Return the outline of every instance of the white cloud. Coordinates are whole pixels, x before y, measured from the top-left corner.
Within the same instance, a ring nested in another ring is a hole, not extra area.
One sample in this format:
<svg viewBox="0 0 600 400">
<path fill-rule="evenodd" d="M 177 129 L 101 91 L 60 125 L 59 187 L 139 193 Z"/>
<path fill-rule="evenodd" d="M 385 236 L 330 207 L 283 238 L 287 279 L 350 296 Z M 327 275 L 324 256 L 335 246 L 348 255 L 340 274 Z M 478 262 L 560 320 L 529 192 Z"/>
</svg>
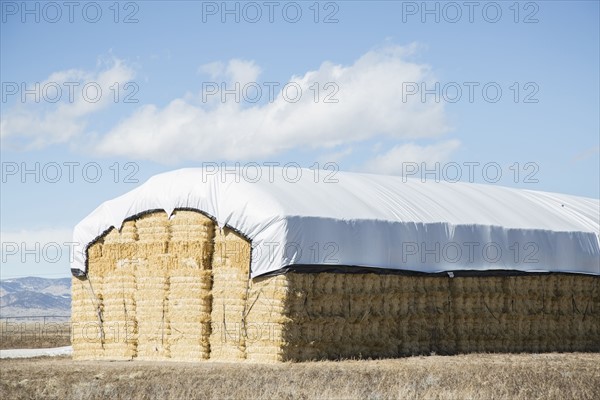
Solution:
<svg viewBox="0 0 600 400">
<path fill-rule="evenodd" d="M 258 159 L 273 156 L 294 148 L 327 149 L 342 145 L 348 145 L 376 137 L 407 139 L 436 137 L 448 131 L 443 104 L 423 103 L 414 95 L 405 103 L 402 98 L 402 83 L 426 81 L 433 78 L 428 66 L 406 61 L 407 55 L 414 51 L 414 46 L 391 46 L 367 52 L 351 65 L 341 65 L 325 62 L 317 69 L 288 79 L 301 87 L 301 96 L 297 102 L 287 101 L 279 91 L 273 102 L 268 101 L 268 87 L 263 85 L 262 101 L 252 104 L 232 101 L 232 96 L 222 103 L 218 93 L 203 102 L 201 93 L 195 100 L 185 96 L 174 100 L 162 108 L 152 105 L 143 105 L 92 145 L 100 155 L 119 156 L 176 164 L 183 161 L 213 159 L 239 160 Z M 202 66 L 199 71 L 209 74 L 213 78 L 224 77 L 226 82 L 239 82 L 243 85 L 258 79 L 260 68 L 250 61 L 232 60 L 226 64 L 213 63 Z M 291 85 L 287 92 L 288 100 L 297 94 Z M 327 94 L 338 103 L 324 103 Z M 319 87 L 319 99 L 315 102 L 315 91 Z"/>
<path fill-rule="evenodd" d="M 232 82 L 240 82 L 241 85 L 251 82 L 255 82 L 262 70 L 252 61 L 247 61 L 236 59 L 229 61 L 227 67 L 226 74 L 231 77 Z"/>
<path fill-rule="evenodd" d="M 3 144 L 12 147 L 22 147 L 26 149 L 37 149 L 56 143 L 65 143 L 86 131 L 86 117 L 108 107 L 114 100 L 115 84 L 123 85 L 134 77 L 134 70 L 119 59 L 113 59 L 108 63 L 100 64 L 98 70 L 92 72 L 76 69 L 55 72 L 42 82 L 27 82 L 26 89 L 37 91 L 37 98 L 32 94 L 22 98 L 20 92 L 6 99 L 16 100 L 16 104 L 5 112 L 0 123 L 0 132 Z"/>
<path fill-rule="evenodd" d="M 440 142 L 430 145 L 422 146 L 412 143 L 396 146 L 392 148 L 385 153 L 377 156 L 365 163 L 361 168 L 362 171 L 397 175 L 402 175 L 403 167 L 407 163 L 424 163 L 428 165 L 448 160 L 451 154 L 460 147 L 460 142 L 454 139 Z"/>
<path fill-rule="evenodd" d="M 442 103 L 422 103 L 419 95 L 403 99 L 402 92 L 403 83 L 435 80 L 429 66 L 408 61 L 408 56 L 416 51 L 417 45 L 388 46 L 367 52 L 350 65 L 341 65 L 325 61 L 318 68 L 290 78 L 288 82 L 281 82 L 272 90 L 268 85 L 269 79 L 259 80 L 261 69 L 254 61 L 232 59 L 225 63 L 218 61 L 200 66 L 198 71 L 216 82 L 226 82 L 226 89 L 256 81 L 262 90 L 260 102 L 236 102 L 231 94 L 223 94 L 227 101 L 222 101 L 222 92 L 189 94 L 200 89 L 191 87 L 179 97 L 162 107 L 151 104 L 142 105 L 103 134 L 88 131 L 87 123 L 90 115 L 108 107 L 113 100 L 110 86 L 117 82 L 129 82 L 135 74 L 133 69 L 117 58 L 109 64 L 100 65 L 96 71 L 68 70 L 52 74 L 42 83 L 55 82 L 64 87 L 64 82 L 80 82 L 79 90 L 87 82 L 97 82 L 104 93 L 98 102 L 87 101 L 77 89 L 72 102 L 62 100 L 56 104 L 18 103 L 7 111 L 1 121 L 1 134 L 3 145 L 32 149 L 65 142 L 83 143 L 79 138 L 88 135 L 87 149 L 79 146 L 79 150 L 92 152 L 98 155 L 150 160 L 170 164 L 211 159 L 238 160 L 254 160 L 272 157 L 295 149 L 318 150 L 327 158 L 339 160 L 345 157 L 362 142 L 375 139 L 409 140 L 439 137 L 450 130 Z M 289 82 L 288 91 L 282 91 L 282 87 Z M 291 101 L 299 93 L 298 101 Z M 69 97 L 64 89 L 63 98 Z M 371 162 L 384 162 L 378 159 Z"/>
</svg>

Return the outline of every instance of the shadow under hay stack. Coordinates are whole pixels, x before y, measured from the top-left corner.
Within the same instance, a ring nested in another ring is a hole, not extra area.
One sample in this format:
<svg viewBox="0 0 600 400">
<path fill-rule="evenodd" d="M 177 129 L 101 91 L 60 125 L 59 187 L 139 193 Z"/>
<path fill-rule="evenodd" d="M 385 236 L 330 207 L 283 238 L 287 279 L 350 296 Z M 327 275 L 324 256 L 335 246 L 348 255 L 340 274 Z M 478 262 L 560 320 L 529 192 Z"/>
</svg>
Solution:
<svg viewBox="0 0 600 400">
<path fill-rule="evenodd" d="M 444 273 L 435 274 L 387 268 L 362 268 L 340 265 L 327 269 L 322 265 L 297 265 L 252 277 L 254 242 L 228 224 L 217 224 L 213 215 L 193 207 L 173 208 L 171 212 L 152 208 L 124 218 L 120 228 L 101 229 L 85 249 L 86 273 L 73 277 L 72 332 L 73 357 L 77 359 L 130 359 L 198 361 L 202 360 L 271 362 L 320 359 L 390 357 L 430 353 L 588 351 L 600 352 L 600 276 L 596 274 L 561 273 L 525 273 L 517 271 L 473 271 L 451 275 Z"/>
</svg>

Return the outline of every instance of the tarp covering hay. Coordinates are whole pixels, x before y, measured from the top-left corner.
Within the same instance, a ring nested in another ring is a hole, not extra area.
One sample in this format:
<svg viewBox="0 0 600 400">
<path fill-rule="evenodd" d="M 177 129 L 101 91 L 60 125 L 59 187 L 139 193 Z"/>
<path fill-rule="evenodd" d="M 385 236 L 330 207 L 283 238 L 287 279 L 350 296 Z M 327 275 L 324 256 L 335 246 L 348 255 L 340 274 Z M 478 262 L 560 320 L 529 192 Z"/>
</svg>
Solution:
<svg viewBox="0 0 600 400">
<path fill-rule="evenodd" d="M 396 269 L 362 263 L 342 263 L 346 232 L 338 226 L 345 221 L 332 220 L 330 226 L 310 219 L 315 215 L 308 215 L 307 229 L 311 234 L 316 227 L 329 228 L 329 245 L 306 246 L 302 237 L 286 249 L 309 252 L 315 263 L 294 263 L 307 257 L 280 253 L 274 244 L 270 244 L 271 254 L 258 254 L 256 237 L 287 219 L 272 217 L 270 210 L 282 211 L 272 198 L 260 198 L 260 205 L 253 201 L 255 191 L 246 199 L 223 197 L 223 188 L 210 193 L 218 206 L 211 208 L 193 199 L 200 192 L 192 180 L 185 200 L 162 204 L 156 198 L 169 198 L 164 194 L 156 196 L 149 182 L 137 189 L 137 196 L 126 195 L 116 200 L 128 204 L 127 213 L 117 212 L 106 203 L 78 226 L 75 237 L 86 231 L 92 238 L 85 243 L 84 265 L 73 263 L 72 331 L 73 357 L 81 359 L 211 360 L 258 362 L 363 357 L 392 357 L 415 354 L 485 352 L 600 351 L 600 264 L 594 270 L 593 261 L 600 261 L 597 230 L 599 216 L 590 211 L 599 202 L 570 196 L 525 192 L 524 198 L 552 199 L 561 205 L 562 223 L 579 229 L 548 229 L 552 222 L 540 222 L 539 238 L 559 247 L 570 256 L 552 263 L 570 268 L 548 268 L 539 261 L 525 274 L 517 263 L 487 268 L 443 265 L 443 258 L 434 272 L 424 265 Z M 259 274 L 253 274 L 256 258 L 271 260 L 278 268 Z M 240 216 L 219 214 L 242 202 L 249 218 L 238 224 Z M 545 260 L 557 250 L 548 250 L 545 243 L 536 243 L 539 258 Z M 502 227 L 512 237 L 532 235 L 507 225 Z M 434 239 L 420 236 L 432 248 L 439 235 L 439 220 L 433 230 Z M 493 230 L 474 227 L 471 232 L 493 234 Z M 306 203 L 315 197 L 302 185 Z M 336 262 L 323 262 L 326 253 L 334 254 Z M 486 236 L 464 238 L 481 242 Z M 347 221 L 355 231 L 362 225 Z M 163 182 L 162 190 L 174 190 Z M 357 196 L 372 196 L 363 190 Z M 372 240 L 385 241 L 379 234 Z"/>
</svg>

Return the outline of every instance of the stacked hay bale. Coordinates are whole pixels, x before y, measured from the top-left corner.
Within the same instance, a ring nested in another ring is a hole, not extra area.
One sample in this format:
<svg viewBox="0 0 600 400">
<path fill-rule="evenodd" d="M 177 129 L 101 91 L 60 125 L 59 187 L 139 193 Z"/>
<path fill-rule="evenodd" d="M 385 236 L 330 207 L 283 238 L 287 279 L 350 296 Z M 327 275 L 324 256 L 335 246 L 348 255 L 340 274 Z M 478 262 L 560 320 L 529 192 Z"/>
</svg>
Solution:
<svg viewBox="0 0 600 400">
<path fill-rule="evenodd" d="M 572 275 L 446 277 L 442 276 L 409 276 L 394 274 L 292 273 L 253 279 L 247 301 L 253 305 L 245 320 L 249 326 L 262 326 L 269 322 L 268 335 L 250 345 L 249 337 L 245 338 L 247 358 L 262 361 L 297 361 L 354 357 L 389 357 L 432 353 L 448 354 L 476 352 L 600 351 L 600 279 L 594 276 Z"/>
<path fill-rule="evenodd" d="M 454 338 L 448 290 L 449 280 L 437 277 L 415 277 L 389 274 L 301 273 L 290 273 L 268 277 L 259 277 L 249 282 L 248 294 L 243 302 L 233 313 L 226 314 L 226 321 L 241 321 L 243 328 L 236 344 L 241 344 L 238 357 L 258 361 L 274 361 L 322 359 L 353 357 L 391 357 L 403 354 L 416 354 L 447 349 Z M 228 304 L 234 293 L 213 292 L 215 304 Z M 244 282 L 243 273 L 237 279 L 238 294 Z M 213 308 L 213 317 L 221 317 L 217 308 Z M 235 277 L 230 271 L 229 284 Z"/>
<path fill-rule="evenodd" d="M 211 359 L 232 361 L 246 358 L 246 329 L 248 300 L 250 259 L 251 250 L 248 242 L 229 228 L 215 230 L 214 241 L 214 251 L 212 259 L 212 311 L 211 315 L 212 329 L 210 339 Z"/>
<path fill-rule="evenodd" d="M 508 296 L 511 300 L 510 305 L 511 316 L 513 316 L 509 330 L 517 333 L 516 345 L 520 351 L 600 351 L 600 280 L 599 276 L 571 275 L 554 275 L 514 277 L 508 277 Z"/>
<path fill-rule="evenodd" d="M 134 299 L 134 295 L 136 288 L 135 271 L 138 261 L 132 257 L 136 254 L 136 243 L 137 235 L 134 221 L 126 221 L 123 225 L 121 232 L 113 229 L 106 235 L 102 246 L 103 256 L 106 259 L 101 288 L 104 339 L 103 344 L 106 357 L 113 359 L 131 359 L 135 357 L 137 352 L 137 338 L 136 305 Z"/>
<path fill-rule="evenodd" d="M 173 256 L 167 253 L 170 235 L 168 217 L 165 212 L 156 212 L 143 215 L 135 221 L 138 234 L 138 255 L 140 259 L 136 269 L 137 289 L 135 293 L 138 327 L 138 359 L 166 359 L 170 357 L 168 337 L 170 333 L 170 328 L 168 310 L 168 299 L 170 272 L 174 265 Z"/>
<path fill-rule="evenodd" d="M 412 277 L 380 274 L 310 273 L 292 273 L 262 279 L 261 286 L 271 286 L 260 291 L 263 304 L 272 304 L 279 313 L 271 317 L 271 323 L 279 325 L 271 329 L 273 336 L 271 356 L 262 358 L 280 361 L 362 357 L 392 357 L 404 353 L 416 353 L 430 349 L 432 343 L 442 338 L 436 333 L 438 321 L 431 321 L 433 315 L 442 313 L 434 299 L 429 299 L 419 292 L 419 287 L 422 283 Z M 437 289 L 434 285 L 432 293 Z"/>
<path fill-rule="evenodd" d="M 179 210 L 174 213 L 170 222 L 171 237 L 169 244 L 169 254 L 178 259 L 169 272 L 170 279 L 168 309 L 170 325 L 169 346 L 172 359 L 187 360 L 195 360 L 208 359 L 210 352 L 210 328 L 212 301 L 211 293 L 212 283 L 211 268 L 214 234 L 215 229 L 213 221 L 204 215 L 193 211 Z"/>
<path fill-rule="evenodd" d="M 138 359 L 179 359 L 198 360 L 208 358 L 210 350 L 210 327 L 212 275 L 210 271 L 213 251 L 214 222 L 198 212 L 180 210 L 175 212 L 170 221 L 165 212 L 147 213 L 134 220 L 125 221 L 120 231 L 113 228 L 88 248 L 88 274 L 85 280 L 73 279 L 73 319 L 79 325 L 86 325 L 73 330 L 73 341 L 75 353 L 86 358 Z"/>
<path fill-rule="evenodd" d="M 177 210 L 169 220 L 165 212 L 153 212 L 124 223 L 121 232 L 113 229 L 88 248 L 88 280 L 73 279 L 73 345 L 75 358 L 123 358 L 193 360 L 297 361 L 351 357 L 392 357 L 402 355 L 438 353 L 443 354 L 474 352 L 600 351 L 600 277 L 570 274 L 456 277 L 375 273 L 290 272 L 280 275 L 249 278 L 251 247 L 249 242 L 229 228 L 217 229 L 211 219 L 195 211 Z"/>
<path fill-rule="evenodd" d="M 289 312 L 286 308 L 286 301 L 290 293 L 290 282 L 284 274 L 271 277 L 257 277 L 250 282 L 247 300 L 245 324 L 245 340 L 246 358 L 251 361 L 264 362 L 280 361 L 285 358 L 284 329 L 290 321 L 288 316 Z"/>
<path fill-rule="evenodd" d="M 136 242 L 137 237 L 134 221 L 125 221 L 121 233 L 113 228 L 88 249 L 88 262 L 95 267 L 89 271 L 86 281 L 73 277 L 72 320 L 75 321 L 72 331 L 72 343 L 76 358 L 78 354 L 89 354 L 91 358 L 130 359 L 136 356 L 137 339 L 136 310 L 134 295 L 136 284 L 134 274 L 136 261 L 131 258 L 137 253 Z"/>
<path fill-rule="evenodd" d="M 88 258 L 90 265 L 94 265 L 93 270 L 88 271 L 87 278 L 83 279 L 72 277 L 71 322 L 72 320 L 71 337 L 71 344 L 73 348 L 73 359 L 95 359 L 104 356 L 102 320 L 102 299 L 100 291 L 102 287 L 102 272 L 107 269 L 103 267 L 104 261 L 102 258 L 102 241 L 100 240 L 88 250 Z"/>
</svg>

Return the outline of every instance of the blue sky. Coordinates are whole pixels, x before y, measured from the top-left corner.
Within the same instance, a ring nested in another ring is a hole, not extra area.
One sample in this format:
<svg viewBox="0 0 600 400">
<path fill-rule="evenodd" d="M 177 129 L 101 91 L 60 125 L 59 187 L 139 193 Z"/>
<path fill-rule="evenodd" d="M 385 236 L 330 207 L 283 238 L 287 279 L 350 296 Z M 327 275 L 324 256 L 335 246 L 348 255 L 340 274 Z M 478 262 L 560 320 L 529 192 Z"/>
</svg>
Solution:
<svg viewBox="0 0 600 400">
<path fill-rule="evenodd" d="M 69 276 L 67 243 L 73 226 L 102 202 L 136 187 L 155 173 L 207 163 L 295 162 L 304 167 L 331 162 L 341 170 L 401 174 L 417 164 L 416 177 L 423 177 L 423 166 L 440 168 L 438 178 L 445 179 L 443 168 L 458 165 L 465 181 L 471 164 L 475 182 L 599 198 L 600 183 L 599 70 L 599 1 L 473 2 L 426 2 L 381 1 L 305 2 L 214 2 L 191 1 L 84 2 L 2 2 L 0 67 L 2 84 L 1 127 L 2 188 L 1 192 L 2 278 L 30 275 L 53 277 Z M 498 168 L 502 175 L 497 181 L 493 178 Z"/>
</svg>

